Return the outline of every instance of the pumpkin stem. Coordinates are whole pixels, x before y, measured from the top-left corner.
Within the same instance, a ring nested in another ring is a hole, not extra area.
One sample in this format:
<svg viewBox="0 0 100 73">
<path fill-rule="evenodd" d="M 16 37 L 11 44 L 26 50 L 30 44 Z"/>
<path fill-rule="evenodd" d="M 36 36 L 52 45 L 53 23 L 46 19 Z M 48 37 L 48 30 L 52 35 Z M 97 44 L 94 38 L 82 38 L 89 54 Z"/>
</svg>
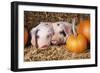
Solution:
<svg viewBox="0 0 100 73">
<path fill-rule="evenodd" d="M 75 18 L 73 18 L 72 21 L 72 31 L 75 36 L 77 35 L 75 28 Z"/>
</svg>

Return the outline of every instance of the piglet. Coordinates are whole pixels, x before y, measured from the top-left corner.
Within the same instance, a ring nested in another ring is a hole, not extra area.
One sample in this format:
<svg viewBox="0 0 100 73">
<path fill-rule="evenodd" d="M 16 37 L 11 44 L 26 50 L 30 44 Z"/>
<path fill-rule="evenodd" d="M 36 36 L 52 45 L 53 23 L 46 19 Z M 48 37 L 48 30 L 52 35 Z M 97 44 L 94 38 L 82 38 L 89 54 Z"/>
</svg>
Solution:
<svg viewBox="0 0 100 73">
<path fill-rule="evenodd" d="M 71 23 L 60 21 L 58 22 L 56 22 L 51 25 L 53 25 L 54 33 L 53 37 L 52 38 L 52 42 L 51 40 L 52 44 L 56 45 L 65 44 L 66 40 L 69 34 L 70 35 L 72 32 Z"/>
<path fill-rule="evenodd" d="M 54 32 L 53 30 L 52 23 L 50 22 L 39 22 L 41 23 L 37 26 L 33 28 L 32 27 L 31 34 L 31 44 L 36 47 L 39 48 L 44 49 L 49 48 L 47 47 L 51 44 L 51 40 Z"/>
</svg>

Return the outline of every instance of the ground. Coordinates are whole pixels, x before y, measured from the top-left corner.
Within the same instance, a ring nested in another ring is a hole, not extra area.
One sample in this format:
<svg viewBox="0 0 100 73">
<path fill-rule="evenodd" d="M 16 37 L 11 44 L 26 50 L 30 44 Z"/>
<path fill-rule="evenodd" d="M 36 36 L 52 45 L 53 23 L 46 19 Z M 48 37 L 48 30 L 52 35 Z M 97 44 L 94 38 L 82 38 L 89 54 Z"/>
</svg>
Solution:
<svg viewBox="0 0 100 73">
<path fill-rule="evenodd" d="M 66 49 L 64 45 L 61 46 L 51 46 L 47 49 L 43 50 L 35 48 L 34 46 L 30 46 L 26 48 L 25 47 L 24 54 L 24 61 L 43 61 L 56 60 L 69 60 L 82 59 L 89 59 L 90 57 L 90 53 L 89 49 L 86 50 L 82 53 L 80 53 L 76 54 L 69 51 L 68 51 L 67 47 Z"/>
</svg>

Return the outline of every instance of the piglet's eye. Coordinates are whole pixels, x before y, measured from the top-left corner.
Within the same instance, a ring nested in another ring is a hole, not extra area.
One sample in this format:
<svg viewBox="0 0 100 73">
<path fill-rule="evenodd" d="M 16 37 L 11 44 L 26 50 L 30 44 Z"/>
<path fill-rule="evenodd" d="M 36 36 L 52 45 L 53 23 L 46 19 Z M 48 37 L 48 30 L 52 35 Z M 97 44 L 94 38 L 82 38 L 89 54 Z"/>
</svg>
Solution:
<svg viewBox="0 0 100 73">
<path fill-rule="evenodd" d="M 60 24 L 57 24 L 58 27 Z"/>
<path fill-rule="evenodd" d="M 47 39 L 48 38 L 51 36 L 47 35 Z"/>
</svg>

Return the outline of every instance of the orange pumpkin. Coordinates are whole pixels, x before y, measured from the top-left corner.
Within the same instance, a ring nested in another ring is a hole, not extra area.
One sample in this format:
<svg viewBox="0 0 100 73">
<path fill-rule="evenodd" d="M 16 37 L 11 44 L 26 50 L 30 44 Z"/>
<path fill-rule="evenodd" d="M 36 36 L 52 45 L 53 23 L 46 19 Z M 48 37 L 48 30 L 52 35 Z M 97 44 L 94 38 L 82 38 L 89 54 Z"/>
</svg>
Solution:
<svg viewBox="0 0 100 73">
<path fill-rule="evenodd" d="M 77 28 L 77 32 L 81 34 L 83 34 L 87 39 L 89 43 L 90 41 L 90 19 L 85 20 L 87 19 L 84 20 L 83 18 L 83 20 L 81 19 L 79 24 Z"/>
<path fill-rule="evenodd" d="M 25 47 L 28 41 L 28 31 L 25 27 L 24 34 L 24 45 Z"/>
<path fill-rule="evenodd" d="M 70 51 L 76 53 L 80 53 L 87 49 L 87 40 L 84 35 L 79 33 L 77 35 L 77 32 L 75 30 L 75 19 L 73 19 L 72 30 L 73 30 L 73 34 L 69 35 L 69 36 L 66 42 L 66 48 Z"/>
<path fill-rule="evenodd" d="M 69 36 L 66 42 L 66 48 L 70 51 L 76 53 L 80 53 L 84 51 L 87 47 L 87 41 L 85 37 L 81 34 L 79 34 L 76 36 L 74 36 L 73 34 Z"/>
</svg>

